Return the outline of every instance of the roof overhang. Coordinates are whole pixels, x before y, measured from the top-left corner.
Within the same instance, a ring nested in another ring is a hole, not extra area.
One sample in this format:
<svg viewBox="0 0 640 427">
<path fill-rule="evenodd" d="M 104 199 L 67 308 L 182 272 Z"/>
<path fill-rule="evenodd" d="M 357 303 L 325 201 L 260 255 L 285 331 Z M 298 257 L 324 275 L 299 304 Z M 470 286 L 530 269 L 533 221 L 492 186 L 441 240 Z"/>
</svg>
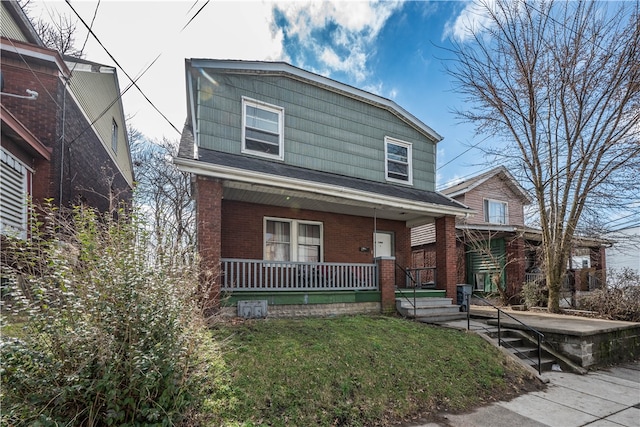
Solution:
<svg viewBox="0 0 640 427">
<path fill-rule="evenodd" d="M 413 227 L 431 222 L 436 218 L 448 215 L 462 217 L 471 213 L 469 209 L 441 205 L 364 191 L 352 188 L 270 174 L 178 157 L 174 159 L 175 164 L 183 171 L 202 176 L 220 179 L 223 183 L 225 199 L 296 208 L 339 213 L 344 214 L 404 221 L 408 227 Z"/>
</svg>

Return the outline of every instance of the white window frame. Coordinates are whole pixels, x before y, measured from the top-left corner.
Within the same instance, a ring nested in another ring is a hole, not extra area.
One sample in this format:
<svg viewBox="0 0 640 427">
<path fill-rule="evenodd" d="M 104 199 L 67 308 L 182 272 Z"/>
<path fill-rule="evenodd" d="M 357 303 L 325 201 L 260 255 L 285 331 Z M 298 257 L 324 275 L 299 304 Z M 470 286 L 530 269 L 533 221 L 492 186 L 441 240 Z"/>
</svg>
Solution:
<svg viewBox="0 0 640 427">
<path fill-rule="evenodd" d="M 242 96 L 242 147 L 241 152 L 247 154 L 255 155 L 272 159 L 284 160 L 284 108 Z M 249 106 L 271 112 L 278 115 L 278 154 L 276 155 L 267 153 L 257 150 L 253 150 L 246 147 L 246 128 L 247 130 L 246 109 Z"/>
<path fill-rule="evenodd" d="M 412 143 L 411 143 L 394 138 L 385 136 L 384 142 L 385 146 L 385 175 L 386 181 L 399 183 L 413 185 L 413 178 Z M 389 162 L 402 163 L 394 159 L 389 159 L 389 145 L 394 145 L 403 147 L 407 149 L 407 180 L 397 179 L 399 178 L 390 177 Z"/>
<path fill-rule="evenodd" d="M 263 260 L 266 260 L 267 250 L 267 221 L 286 222 L 290 224 L 290 234 L 289 251 L 290 249 L 289 258 L 291 262 L 298 262 L 298 225 L 302 224 L 315 225 L 319 226 L 320 234 L 319 262 L 324 262 L 324 236 L 323 223 L 318 221 L 304 220 L 293 219 L 273 217 L 263 217 Z"/>
<path fill-rule="evenodd" d="M 0 222 L 0 233 L 5 235 L 10 234 L 15 235 L 22 238 L 26 238 L 27 232 L 27 216 L 28 212 L 27 201 L 27 197 L 31 192 L 29 186 L 30 181 L 29 176 L 33 171 L 21 161 L 3 148 L 0 151 L 1 160 L 0 161 L 0 167 L 5 170 L 10 169 L 16 174 L 20 174 L 21 188 L 14 189 L 21 194 L 21 205 L 19 208 L 20 216 L 19 223 L 12 221 L 6 221 L 7 214 L 4 212 L 5 206 L 2 206 L 2 211 Z M 4 191 L 7 191 L 7 183 L 3 183 Z M 2 205 L 6 204 L 6 195 L 2 201 Z"/>
<path fill-rule="evenodd" d="M 112 119 L 112 126 L 111 143 L 111 147 L 114 153 L 117 153 L 118 147 L 118 134 L 119 128 L 117 123 L 115 119 Z"/>
<path fill-rule="evenodd" d="M 484 198 L 483 203 L 484 219 L 486 223 L 492 224 L 507 225 L 509 224 L 509 215 L 508 202 L 488 198 Z M 490 206 L 492 203 L 504 205 L 504 222 L 491 221 L 490 212 Z"/>
</svg>

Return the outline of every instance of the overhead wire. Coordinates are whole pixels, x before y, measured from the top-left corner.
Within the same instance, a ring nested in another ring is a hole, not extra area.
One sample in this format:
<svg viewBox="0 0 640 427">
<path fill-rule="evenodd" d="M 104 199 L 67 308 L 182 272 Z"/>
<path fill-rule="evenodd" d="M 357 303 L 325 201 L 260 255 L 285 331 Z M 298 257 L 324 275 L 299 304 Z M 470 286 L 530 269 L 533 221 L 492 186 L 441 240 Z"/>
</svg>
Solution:
<svg viewBox="0 0 640 427">
<path fill-rule="evenodd" d="M 177 128 L 168 118 L 150 99 L 137 83 L 136 79 L 132 78 L 128 73 L 106 47 L 95 33 L 92 28 L 90 28 L 86 22 L 73 6 L 69 0 L 64 0 L 67 4 L 89 32 L 103 49 L 108 56 L 125 75 L 144 98 L 165 121 L 179 134 L 182 134 Z"/>
</svg>

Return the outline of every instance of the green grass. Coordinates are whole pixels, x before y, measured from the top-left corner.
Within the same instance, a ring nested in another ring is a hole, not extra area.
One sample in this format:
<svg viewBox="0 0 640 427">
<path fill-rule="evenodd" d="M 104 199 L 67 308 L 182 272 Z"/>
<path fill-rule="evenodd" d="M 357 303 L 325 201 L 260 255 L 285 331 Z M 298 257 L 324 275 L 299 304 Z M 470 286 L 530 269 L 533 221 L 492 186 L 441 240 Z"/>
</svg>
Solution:
<svg viewBox="0 0 640 427">
<path fill-rule="evenodd" d="M 235 405 L 222 415 L 228 424 L 288 426 L 356 426 L 385 425 L 421 414 L 442 410 L 465 410 L 494 397 L 513 392 L 513 383 L 519 383 L 527 374 L 507 362 L 501 353 L 477 336 L 459 331 L 429 326 L 397 318 L 356 316 L 323 319 L 247 321 L 241 324 L 219 326 L 213 332 L 218 338 L 227 340 L 225 359 L 230 370 Z"/>
</svg>

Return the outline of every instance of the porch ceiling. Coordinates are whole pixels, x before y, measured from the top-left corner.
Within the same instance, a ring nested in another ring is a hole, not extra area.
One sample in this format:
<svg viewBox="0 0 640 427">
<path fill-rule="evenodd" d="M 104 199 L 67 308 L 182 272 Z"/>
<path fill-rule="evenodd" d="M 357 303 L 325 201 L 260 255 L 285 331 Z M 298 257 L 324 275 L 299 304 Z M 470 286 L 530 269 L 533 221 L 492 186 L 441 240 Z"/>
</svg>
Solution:
<svg viewBox="0 0 640 427">
<path fill-rule="evenodd" d="M 296 209 L 312 210 L 326 212 L 367 217 L 376 217 L 382 219 L 405 221 L 408 226 L 412 227 L 433 222 L 435 217 L 427 214 L 423 211 L 419 211 L 377 204 L 372 201 L 362 201 L 316 193 L 234 181 L 224 181 L 224 198 L 228 200 L 285 207 Z"/>
</svg>

